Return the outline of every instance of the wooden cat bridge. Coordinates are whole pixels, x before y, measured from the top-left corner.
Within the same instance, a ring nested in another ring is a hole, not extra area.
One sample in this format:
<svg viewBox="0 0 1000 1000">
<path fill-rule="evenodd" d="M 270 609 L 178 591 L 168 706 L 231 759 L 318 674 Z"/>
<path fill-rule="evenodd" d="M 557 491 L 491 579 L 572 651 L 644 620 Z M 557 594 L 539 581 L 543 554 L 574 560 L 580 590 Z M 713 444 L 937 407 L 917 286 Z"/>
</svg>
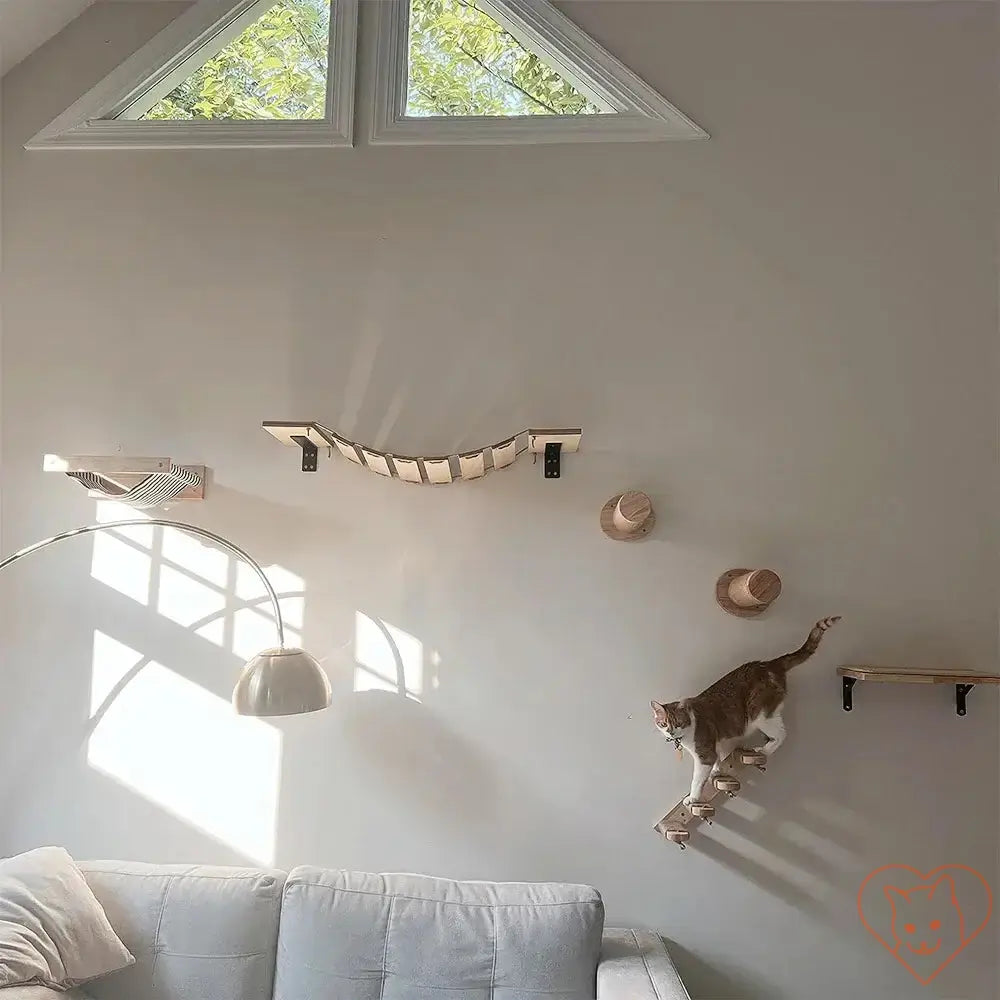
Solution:
<svg viewBox="0 0 1000 1000">
<path fill-rule="evenodd" d="M 317 421 L 265 421 L 262 428 L 282 444 L 301 449 L 303 472 L 317 472 L 320 449 L 331 455 L 338 453 L 349 461 L 380 476 L 410 484 L 441 485 L 482 478 L 492 472 L 510 467 L 523 454 L 543 455 L 544 479 L 560 479 L 562 454 L 578 452 L 582 435 L 581 428 L 533 428 L 519 432 L 498 443 L 462 453 L 430 456 L 408 456 L 383 451 L 352 441 Z"/>
<path fill-rule="evenodd" d="M 703 790 L 703 799 L 685 806 L 683 800 L 676 805 L 654 826 L 654 830 L 683 850 L 691 835 L 690 827 L 702 820 L 712 823 L 716 810 L 712 802 L 720 793 L 734 798 L 743 785 L 733 773 L 719 772 Z M 743 765 L 756 767 L 761 772 L 766 771 L 767 756 L 757 749 L 739 748 L 721 763 L 725 766 Z"/>
</svg>

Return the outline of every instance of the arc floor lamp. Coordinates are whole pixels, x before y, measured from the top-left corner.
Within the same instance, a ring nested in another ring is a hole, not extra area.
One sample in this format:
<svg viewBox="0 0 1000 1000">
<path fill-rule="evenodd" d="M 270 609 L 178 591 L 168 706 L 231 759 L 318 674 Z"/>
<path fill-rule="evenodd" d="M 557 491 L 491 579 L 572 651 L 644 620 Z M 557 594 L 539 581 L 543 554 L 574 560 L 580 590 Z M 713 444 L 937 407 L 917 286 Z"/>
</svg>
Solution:
<svg viewBox="0 0 1000 1000">
<path fill-rule="evenodd" d="M 157 526 L 173 528 L 209 540 L 238 557 L 251 567 L 263 583 L 273 607 L 279 646 L 257 653 L 244 667 L 235 686 L 232 699 L 235 710 L 242 715 L 262 717 L 304 714 L 327 708 L 331 701 L 331 690 L 328 678 L 317 660 L 305 650 L 286 646 L 284 625 L 278 598 L 262 567 L 243 549 L 221 536 L 191 524 L 165 519 L 135 519 L 113 521 L 83 526 L 54 535 L 24 548 L 0 561 L 0 570 L 32 553 L 58 542 L 81 535 L 120 528 Z"/>
</svg>

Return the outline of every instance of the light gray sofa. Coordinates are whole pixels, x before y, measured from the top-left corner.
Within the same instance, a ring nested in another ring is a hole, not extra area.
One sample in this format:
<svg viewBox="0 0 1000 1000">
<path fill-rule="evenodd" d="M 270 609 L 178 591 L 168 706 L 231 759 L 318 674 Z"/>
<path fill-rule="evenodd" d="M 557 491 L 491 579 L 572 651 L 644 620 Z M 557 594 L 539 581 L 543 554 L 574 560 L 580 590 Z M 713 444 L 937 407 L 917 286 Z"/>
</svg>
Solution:
<svg viewBox="0 0 1000 1000">
<path fill-rule="evenodd" d="M 135 957 L 136 965 L 63 996 L 71 1000 L 505 1000 L 690 1000 L 660 938 L 647 932 L 604 929 L 601 895 L 589 887 L 555 884 L 457 882 L 412 875 L 376 875 L 300 867 L 287 874 L 278 870 L 169 866 L 100 862 L 79 865 L 115 929 Z M 57 1000 L 58 995 L 36 986 L 0 990 L 0 1000 Z"/>
</svg>

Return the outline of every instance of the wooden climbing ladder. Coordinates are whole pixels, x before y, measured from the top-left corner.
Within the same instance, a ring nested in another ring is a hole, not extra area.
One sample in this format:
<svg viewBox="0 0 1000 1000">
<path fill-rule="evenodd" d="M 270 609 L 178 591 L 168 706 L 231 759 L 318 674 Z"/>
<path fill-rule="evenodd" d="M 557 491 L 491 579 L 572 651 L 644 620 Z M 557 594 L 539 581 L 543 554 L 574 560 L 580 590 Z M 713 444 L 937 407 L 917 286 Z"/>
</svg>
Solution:
<svg viewBox="0 0 1000 1000">
<path fill-rule="evenodd" d="M 723 793 L 733 798 L 742 788 L 740 780 L 734 774 L 722 771 L 713 778 L 710 786 L 705 787 L 702 800 L 685 805 L 683 801 L 679 802 L 654 826 L 654 830 L 684 850 L 691 835 L 690 827 L 702 820 L 712 823 L 716 810 L 711 801 Z M 739 748 L 722 762 L 723 766 L 745 765 L 755 767 L 762 772 L 766 770 L 767 756 L 757 749 Z"/>
</svg>

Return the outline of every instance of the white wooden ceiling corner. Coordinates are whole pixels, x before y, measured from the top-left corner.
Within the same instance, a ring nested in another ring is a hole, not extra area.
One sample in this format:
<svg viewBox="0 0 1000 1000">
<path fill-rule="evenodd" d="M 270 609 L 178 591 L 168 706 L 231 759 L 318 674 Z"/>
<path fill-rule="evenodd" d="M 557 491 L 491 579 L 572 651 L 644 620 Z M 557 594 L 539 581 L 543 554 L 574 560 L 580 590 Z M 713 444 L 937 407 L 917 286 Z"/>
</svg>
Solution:
<svg viewBox="0 0 1000 1000">
<path fill-rule="evenodd" d="M 0 0 L 0 77 L 19 64 L 92 6 L 109 0 Z M 127 0 L 134 3 L 151 3 L 174 2 L 185 5 L 191 0 Z"/>
<path fill-rule="evenodd" d="M 0 0 L 0 77 L 15 66 L 57 34 L 95 2 L 95 0 Z"/>
</svg>

